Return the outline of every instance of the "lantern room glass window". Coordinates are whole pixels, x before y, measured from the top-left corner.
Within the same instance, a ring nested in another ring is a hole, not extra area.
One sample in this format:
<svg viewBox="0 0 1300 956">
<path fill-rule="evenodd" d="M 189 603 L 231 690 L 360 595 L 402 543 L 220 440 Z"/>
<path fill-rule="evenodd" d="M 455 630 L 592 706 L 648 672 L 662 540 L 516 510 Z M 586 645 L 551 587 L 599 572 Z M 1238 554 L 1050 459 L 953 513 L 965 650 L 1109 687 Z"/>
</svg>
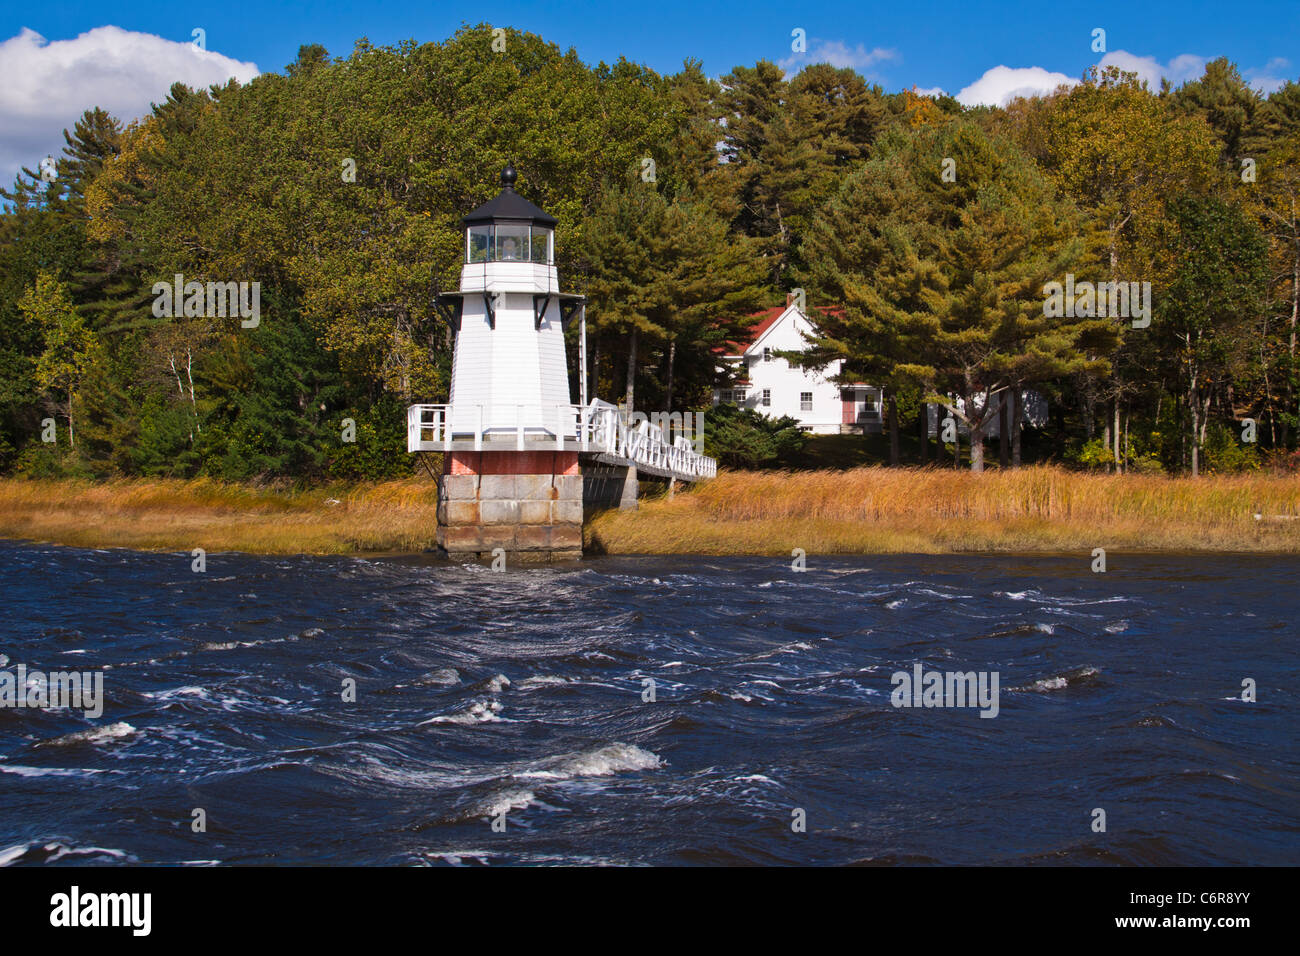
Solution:
<svg viewBox="0 0 1300 956">
<path fill-rule="evenodd" d="M 496 224 L 494 228 L 495 242 L 495 261 L 508 262 L 527 262 L 529 257 L 529 227 L 525 225 L 518 225 Z"/>
<path fill-rule="evenodd" d="M 532 263 L 546 265 L 553 262 L 553 231 L 543 227 L 521 224 L 497 223 L 496 224 L 471 226 L 467 229 L 466 246 L 466 263 L 506 262 Z"/>
<path fill-rule="evenodd" d="M 538 226 L 533 226 L 531 230 L 531 262 L 539 264 L 549 264 L 552 260 L 551 239 L 552 231 Z"/>
<path fill-rule="evenodd" d="M 485 225 L 469 227 L 467 241 L 467 262 L 478 263 L 488 261 L 491 245 L 491 226 Z"/>
</svg>

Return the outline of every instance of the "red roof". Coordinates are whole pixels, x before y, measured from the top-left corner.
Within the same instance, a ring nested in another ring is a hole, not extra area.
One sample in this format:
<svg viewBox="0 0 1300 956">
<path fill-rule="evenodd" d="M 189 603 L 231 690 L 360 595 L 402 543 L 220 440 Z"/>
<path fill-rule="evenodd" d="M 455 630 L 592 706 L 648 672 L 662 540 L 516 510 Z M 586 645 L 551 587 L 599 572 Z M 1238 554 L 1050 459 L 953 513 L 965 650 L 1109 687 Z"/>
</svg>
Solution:
<svg viewBox="0 0 1300 956">
<path fill-rule="evenodd" d="M 713 352 L 720 355 L 738 355 L 743 354 L 744 350 L 755 342 L 791 307 L 787 305 L 773 307 L 753 314 L 749 317 L 760 317 L 759 321 L 745 330 L 745 338 L 741 341 L 730 341 L 714 347 Z M 836 314 L 839 310 L 829 307 L 816 307 L 816 311 L 826 314 Z"/>
</svg>

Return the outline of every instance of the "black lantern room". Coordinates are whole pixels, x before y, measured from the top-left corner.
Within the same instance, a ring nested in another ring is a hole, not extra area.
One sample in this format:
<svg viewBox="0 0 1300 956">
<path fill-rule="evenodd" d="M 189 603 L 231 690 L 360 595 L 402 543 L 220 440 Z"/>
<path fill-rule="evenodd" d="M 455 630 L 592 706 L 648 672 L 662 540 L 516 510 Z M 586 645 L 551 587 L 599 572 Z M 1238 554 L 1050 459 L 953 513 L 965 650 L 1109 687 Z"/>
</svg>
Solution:
<svg viewBox="0 0 1300 956">
<path fill-rule="evenodd" d="M 553 235 L 557 220 L 515 191 L 516 171 L 509 164 L 501 174 L 502 190 L 498 196 L 475 209 L 462 219 L 466 232 L 466 263 L 531 263 L 550 266 L 554 261 Z"/>
</svg>

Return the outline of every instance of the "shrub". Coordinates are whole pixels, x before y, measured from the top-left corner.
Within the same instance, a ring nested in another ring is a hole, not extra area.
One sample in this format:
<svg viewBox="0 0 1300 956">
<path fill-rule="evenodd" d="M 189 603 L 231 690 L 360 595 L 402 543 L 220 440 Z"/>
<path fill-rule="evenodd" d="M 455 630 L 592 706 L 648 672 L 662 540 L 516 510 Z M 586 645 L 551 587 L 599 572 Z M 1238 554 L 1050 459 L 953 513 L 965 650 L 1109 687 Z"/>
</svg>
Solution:
<svg viewBox="0 0 1300 956">
<path fill-rule="evenodd" d="M 1204 461 L 1204 470 L 1209 473 L 1230 474 L 1258 470 L 1260 466 L 1260 457 L 1257 444 L 1245 444 L 1240 442 L 1237 435 L 1224 424 L 1215 422 L 1207 428 L 1203 449 Z"/>
<path fill-rule="evenodd" d="M 705 411 L 705 452 L 725 466 L 744 469 L 755 469 L 774 464 L 798 452 L 807 440 L 807 434 L 801 430 L 798 421 L 788 416 L 770 418 L 752 410 L 728 404 L 722 404 Z"/>
</svg>

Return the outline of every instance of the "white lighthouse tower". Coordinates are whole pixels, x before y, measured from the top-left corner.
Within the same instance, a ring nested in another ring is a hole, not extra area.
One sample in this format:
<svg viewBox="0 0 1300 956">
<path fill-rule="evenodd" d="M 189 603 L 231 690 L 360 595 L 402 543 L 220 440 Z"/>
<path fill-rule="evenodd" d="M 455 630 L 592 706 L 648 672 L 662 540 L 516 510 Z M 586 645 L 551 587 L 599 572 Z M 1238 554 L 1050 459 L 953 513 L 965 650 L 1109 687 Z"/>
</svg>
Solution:
<svg viewBox="0 0 1300 956">
<path fill-rule="evenodd" d="M 448 555 L 479 557 L 501 552 L 550 558 L 582 556 L 584 507 L 635 507 L 639 471 L 667 480 L 696 481 L 716 474 L 716 464 L 679 436 L 673 440 L 649 421 L 632 422 L 610 403 L 586 400 L 585 316 L 580 321 L 577 403 L 571 395 L 565 350 L 564 326 L 582 312 L 583 296 L 560 292 L 554 258 L 555 219 L 515 191 L 516 170 L 505 167 L 500 195 L 465 215 L 464 263 L 458 291 L 438 295 L 438 307 L 455 332 L 452 378 L 447 405 L 412 405 L 407 409 L 408 452 L 441 452 L 444 466 L 439 485 L 437 543 Z"/>
<path fill-rule="evenodd" d="M 523 432 L 527 435 L 555 434 L 566 429 L 571 398 L 566 364 L 562 312 L 566 320 L 582 297 L 560 293 L 554 258 L 555 219 L 515 191 L 516 171 L 508 165 L 502 173 L 500 195 L 465 215 L 465 259 L 459 289 L 459 328 L 455 346 L 450 398 L 453 434 Z"/>
</svg>

